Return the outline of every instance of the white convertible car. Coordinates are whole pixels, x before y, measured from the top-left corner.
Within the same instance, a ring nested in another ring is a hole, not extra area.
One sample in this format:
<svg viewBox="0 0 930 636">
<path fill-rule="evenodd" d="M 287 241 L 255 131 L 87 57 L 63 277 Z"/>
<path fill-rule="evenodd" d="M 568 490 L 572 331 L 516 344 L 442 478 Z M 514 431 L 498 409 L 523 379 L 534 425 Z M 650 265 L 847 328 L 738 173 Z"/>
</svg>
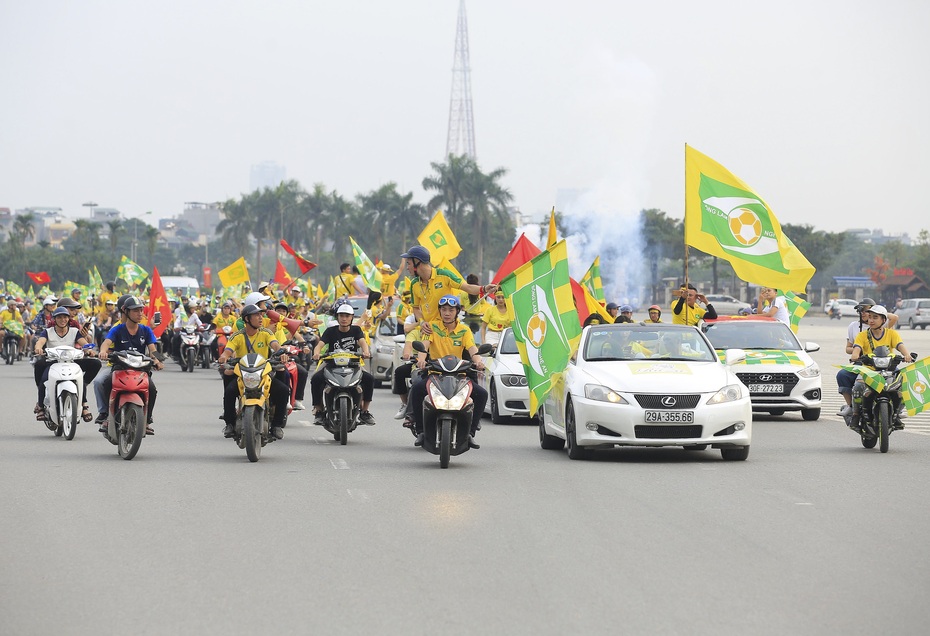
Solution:
<svg viewBox="0 0 930 636">
<path fill-rule="evenodd" d="M 484 412 L 489 413 L 494 423 L 505 423 L 511 421 L 511 418 L 529 418 L 529 391 L 525 373 L 512 329 L 508 328 L 503 331 L 499 344 L 484 361 L 487 371 L 478 372 L 479 383 L 490 394 Z"/>
<path fill-rule="evenodd" d="M 693 450 L 719 449 L 724 460 L 746 460 L 751 444 L 752 412 L 749 392 L 730 368 L 745 360 L 745 352 L 738 349 L 726 350 L 726 364 L 721 363 L 711 344 L 697 328 L 677 325 L 628 324 L 591 325 L 584 329 L 578 351 L 540 409 L 538 418 L 541 447 L 545 449 L 560 449 L 567 444 L 569 457 L 576 460 L 588 457 L 593 449 L 620 446 L 675 446 Z"/>
</svg>

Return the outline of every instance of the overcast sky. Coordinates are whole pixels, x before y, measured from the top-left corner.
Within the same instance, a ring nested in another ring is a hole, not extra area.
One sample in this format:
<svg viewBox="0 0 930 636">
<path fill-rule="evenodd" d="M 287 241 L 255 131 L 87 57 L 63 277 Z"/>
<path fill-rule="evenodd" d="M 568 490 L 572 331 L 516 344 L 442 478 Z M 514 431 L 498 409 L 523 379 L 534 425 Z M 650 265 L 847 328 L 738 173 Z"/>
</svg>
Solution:
<svg viewBox="0 0 930 636">
<path fill-rule="evenodd" d="M 930 222 L 922 197 L 930 169 L 930 3 L 923 1 L 658 1 L 654 2 L 467 0 L 477 155 L 482 169 L 508 168 L 504 182 L 524 214 L 539 218 L 554 204 L 559 188 L 592 188 L 609 212 L 623 217 L 653 206 L 682 218 L 685 142 L 730 168 L 764 197 L 783 223 L 809 223 L 828 231 L 867 226 L 915 235 Z M 392 180 L 425 203 L 420 183 L 445 152 L 458 0 L 262 0 L 104 1 L 0 0 L 0 207 L 61 206 L 71 217 L 88 213 L 80 204 L 90 200 L 133 216 L 151 209 L 158 218 L 179 214 L 185 201 L 223 200 L 248 191 L 250 165 L 273 160 L 308 189 L 317 181 L 350 197 Z"/>
</svg>

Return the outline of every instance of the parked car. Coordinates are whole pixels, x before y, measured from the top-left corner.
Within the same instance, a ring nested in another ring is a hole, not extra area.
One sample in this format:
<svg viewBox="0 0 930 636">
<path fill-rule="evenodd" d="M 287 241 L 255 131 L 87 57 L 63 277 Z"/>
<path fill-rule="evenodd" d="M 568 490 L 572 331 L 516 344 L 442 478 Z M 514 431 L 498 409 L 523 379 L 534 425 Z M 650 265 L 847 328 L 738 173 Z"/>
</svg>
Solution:
<svg viewBox="0 0 930 636">
<path fill-rule="evenodd" d="M 497 348 L 485 358 L 486 371 L 478 372 L 479 384 L 488 391 L 489 397 L 484 411 L 490 414 L 494 423 L 505 423 L 516 417 L 529 418 L 529 391 L 526 377 L 512 330 L 508 328 L 503 331 Z"/>
<path fill-rule="evenodd" d="M 912 329 L 916 329 L 918 326 L 922 329 L 926 329 L 927 325 L 930 324 L 930 298 L 916 298 L 904 300 L 900 308 L 895 312 L 898 316 L 898 324 L 902 326 L 906 325 Z"/>
<path fill-rule="evenodd" d="M 708 294 L 706 296 L 708 303 L 712 304 L 718 315 L 735 315 L 739 314 L 740 310 L 747 310 L 751 307 L 749 303 L 742 302 L 732 296 L 721 294 Z"/>
<path fill-rule="evenodd" d="M 640 325 L 628 323 L 590 326 L 583 330 L 578 351 L 565 370 L 562 381 L 555 386 L 542 405 L 538 416 L 540 443 L 543 449 L 558 449 L 566 445 L 570 459 L 588 458 L 593 449 L 621 446 L 673 446 L 702 451 L 709 446 L 720 450 L 724 460 L 745 460 L 749 455 L 752 427 L 752 409 L 748 391 L 731 368 L 745 360 L 745 353 L 738 350 L 727 350 L 728 363 L 722 364 L 707 338 L 695 327 L 667 324 Z"/>
<path fill-rule="evenodd" d="M 721 318 L 704 322 L 703 329 L 722 359 L 727 359 L 726 349 L 738 348 L 745 351 L 745 361 L 733 366 L 736 375 L 749 390 L 753 411 L 766 411 L 773 415 L 781 415 L 788 411 L 799 411 L 805 421 L 816 421 L 821 415 L 822 381 L 819 365 L 808 354 L 821 348 L 815 343 L 806 343 L 802 346 L 795 335 L 787 325 L 766 316 L 748 316 L 739 318 Z"/>
<path fill-rule="evenodd" d="M 380 387 L 384 381 L 390 385 L 393 379 L 395 347 L 403 348 L 403 342 L 399 345 L 395 344 L 396 328 L 396 322 L 394 316 L 382 320 L 375 335 L 371 340 L 370 347 L 372 357 L 370 364 L 370 371 L 374 377 L 376 387 Z"/>
<path fill-rule="evenodd" d="M 825 314 L 829 315 L 834 304 L 838 304 L 840 309 L 841 316 L 850 316 L 854 317 L 858 315 L 856 308 L 858 301 L 844 298 L 842 299 L 831 299 L 825 304 L 823 310 Z"/>
</svg>

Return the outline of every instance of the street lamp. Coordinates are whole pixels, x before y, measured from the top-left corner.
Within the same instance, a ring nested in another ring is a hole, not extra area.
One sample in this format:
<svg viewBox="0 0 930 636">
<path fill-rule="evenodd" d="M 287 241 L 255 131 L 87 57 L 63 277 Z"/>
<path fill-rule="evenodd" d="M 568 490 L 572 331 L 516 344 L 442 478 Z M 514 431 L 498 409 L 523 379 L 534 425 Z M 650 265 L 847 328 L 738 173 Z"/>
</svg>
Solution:
<svg viewBox="0 0 930 636">
<path fill-rule="evenodd" d="M 94 208 L 98 206 L 97 202 L 90 201 L 82 204 L 83 207 L 87 207 L 90 208 L 90 217 L 93 218 L 94 212 Z"/>
<path fill-rule="evenodd" d="M 135 262 L 137 258 L 137 243 L 138 237 L 137 232 L 138 220 L 138 216 L 133 217 L 134 223 L 134 238 L 131 247 L 131 260 Z M 153 211 L 147 211 L 143 214 L 147 215 L 151 215 Z"/>
</svg>

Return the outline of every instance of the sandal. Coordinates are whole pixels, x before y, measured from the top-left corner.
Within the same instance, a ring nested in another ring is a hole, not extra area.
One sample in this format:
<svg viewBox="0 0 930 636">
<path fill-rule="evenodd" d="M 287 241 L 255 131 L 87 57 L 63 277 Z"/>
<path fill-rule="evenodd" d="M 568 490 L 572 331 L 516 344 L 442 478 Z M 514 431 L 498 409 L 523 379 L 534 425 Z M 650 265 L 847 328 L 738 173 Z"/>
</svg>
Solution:
<svg viewBox="0 0 930 636">
<path fill-rule="evenodd" d="M 34 412 L 35 414 L 39 414 L 44 412 L 44 408 L 42 404 L 38 402 L 34 408 Z"/>
<path fill-rule="evenodd" d="M 83 404 L 82 419 L 85 422 L 89 422 L 94 419 L 89 407 L 87 404 Z"/>
<path fill-rule="evenodd" d="M 146 436 L 154 435 L 155 433 L 153 429 L 150 425 L 146 425 L 146 430 L 145 432 Z"/>
</svg>

